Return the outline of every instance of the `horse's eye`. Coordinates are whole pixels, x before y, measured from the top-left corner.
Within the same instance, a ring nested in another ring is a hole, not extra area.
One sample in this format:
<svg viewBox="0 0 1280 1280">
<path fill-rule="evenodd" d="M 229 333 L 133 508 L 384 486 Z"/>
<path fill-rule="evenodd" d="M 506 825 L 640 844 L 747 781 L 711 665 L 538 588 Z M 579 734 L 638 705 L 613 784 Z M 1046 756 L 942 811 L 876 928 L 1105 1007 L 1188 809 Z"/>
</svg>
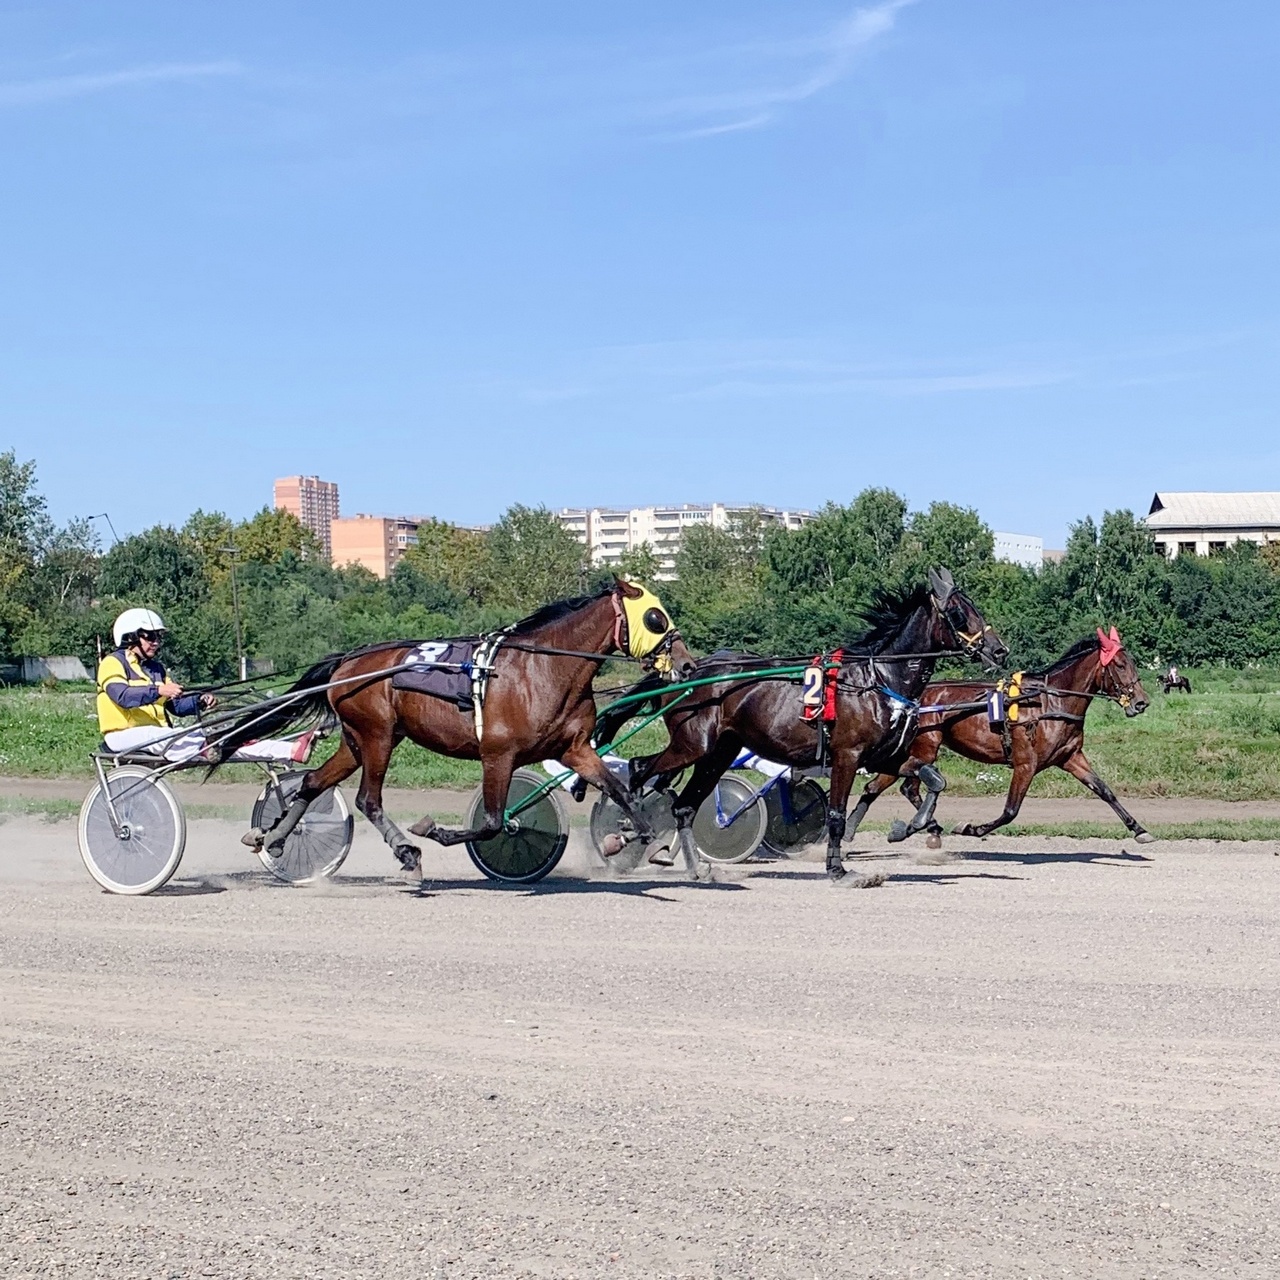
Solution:
<svg viewBox="0 0 1280 1280">
<path fill-rule="evenodd" d="M 663 611 L 657 608 L 650 608 L 643 616 L 642 620 L 646 629 L 655 635 L 662 635 L 666 633 L 670 625 L 666 615 Z"/>
</svg>

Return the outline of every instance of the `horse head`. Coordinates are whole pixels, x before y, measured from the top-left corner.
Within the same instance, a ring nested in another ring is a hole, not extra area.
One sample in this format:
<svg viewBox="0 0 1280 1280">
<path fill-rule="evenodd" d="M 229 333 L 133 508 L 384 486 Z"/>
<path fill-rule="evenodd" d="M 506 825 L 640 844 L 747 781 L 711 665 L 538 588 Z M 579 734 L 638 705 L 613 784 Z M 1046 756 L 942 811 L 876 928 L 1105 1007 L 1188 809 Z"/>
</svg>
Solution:
<svg viewBox="0 0 1280 1280">
<path fill-rule="evenodd" d="M 1116 701 L 1130 719 L 1146 711 L 1149 704 L 1135 663 L 1124 647 L 1117 630 L 1113 625 L 1107 634 L 1098 627 L 1099 658 L 1095 679 L 1098 690 Z"/>
<path fill-rule="evenodd" d="M 928 571 L 928 582 L 934 605 L 934 621 L 932 641 L 943 649 L 955 647 L 961 649 L 966 657 L 978 658 L 990 668 L 998 668 L 1008 656 L 1009 649 L 971 600 L 955 583 L 949 570 L 941 568 Z"/>
<path fill-rule="evenodd" d="M 642 586 L 616 577 L 613 597 L 616 614 L 615 645 L 622 652 L 641 662 L 646 671 L 656 670 L 664 674 L 673 673 L 677 679 L 688 679 L 693 672 L 696 662 L 658 597 Z"/>
</svg>

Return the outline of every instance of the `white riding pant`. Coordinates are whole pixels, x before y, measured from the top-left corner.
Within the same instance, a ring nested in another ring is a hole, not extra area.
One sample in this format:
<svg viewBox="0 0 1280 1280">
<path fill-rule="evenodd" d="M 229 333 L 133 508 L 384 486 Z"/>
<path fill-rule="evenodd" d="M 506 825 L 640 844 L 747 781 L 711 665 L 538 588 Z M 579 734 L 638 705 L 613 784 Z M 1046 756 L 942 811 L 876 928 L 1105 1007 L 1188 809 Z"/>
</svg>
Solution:
<svg viewBox="0 0 1280 1280">
<path fill-rule="evenodd" d="M 104 740 L 111 753 L 149 752 L 173 762 L 189 760 L 199 755 L 208 745 L 204 732 L 198 728 L 175 737 L 174 730 L 160 726 L 146 726 L 109 732 L 104 735 Z M 244 761 L 263 760 L 291 761 L 296 744 L 292 742 L 268 739 L 244 744 L 231 759 Z"/>
</svg>

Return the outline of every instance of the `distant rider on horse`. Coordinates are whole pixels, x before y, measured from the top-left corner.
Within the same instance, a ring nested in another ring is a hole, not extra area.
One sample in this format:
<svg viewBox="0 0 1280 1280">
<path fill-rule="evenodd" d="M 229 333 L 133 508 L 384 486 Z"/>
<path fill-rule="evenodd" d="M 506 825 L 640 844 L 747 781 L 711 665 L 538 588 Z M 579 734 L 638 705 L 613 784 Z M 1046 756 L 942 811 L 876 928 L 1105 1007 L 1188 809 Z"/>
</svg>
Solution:
<svg viewBox="0 0 1280 1280">
<path fill-rule="evenodd" d="M 185 733 L 174 732 L 171 716 L 188 717 L 216 706 L 216 698 L 210 693 L 184 694 L 182 687 L 171 679 L 157 656 L 167 627 L 157 612 L 144 608 L 131 608 L 118 615 L 113 627 L 115 650 L 102 658 L 97 671 L 97 716 L 107 749 L 114 753 L 139 752 L 160 755 L 171 761 L 193 759 L 209 748 L 204 732 L 198 728 Z M 237 752 L 236 759 L 304 761 L 312 735 L 306 735 L 296 742 L 263 740 L 246 744 Z"/>
</svg>

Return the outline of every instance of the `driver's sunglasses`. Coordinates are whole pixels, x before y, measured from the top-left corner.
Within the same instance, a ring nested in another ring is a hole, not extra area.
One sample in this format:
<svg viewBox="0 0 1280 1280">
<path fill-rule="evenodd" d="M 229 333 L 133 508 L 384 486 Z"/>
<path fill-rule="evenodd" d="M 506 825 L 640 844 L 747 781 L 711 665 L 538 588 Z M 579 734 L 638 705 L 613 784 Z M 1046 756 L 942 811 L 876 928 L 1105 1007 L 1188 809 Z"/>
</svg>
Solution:
<svg viewBox="0 0 1280 1280">
<path fill-rule="evenodd" d="M 159 631 L 139 630 L 137 634 L 140 641 L 159 644 L 162 641 L 164 633 Z"/>
</svg>

